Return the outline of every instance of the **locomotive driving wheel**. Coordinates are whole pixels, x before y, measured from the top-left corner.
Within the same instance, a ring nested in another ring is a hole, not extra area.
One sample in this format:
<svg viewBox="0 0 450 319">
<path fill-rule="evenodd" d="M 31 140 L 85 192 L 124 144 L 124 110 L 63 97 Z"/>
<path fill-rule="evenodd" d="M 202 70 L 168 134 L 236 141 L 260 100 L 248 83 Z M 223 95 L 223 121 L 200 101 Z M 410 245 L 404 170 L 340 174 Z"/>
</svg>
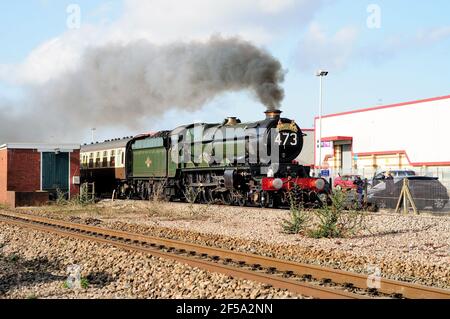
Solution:
<svg viewBox="0 0 450 319">
<path fill-rule="evenodd" d="M 228 192 L 223 192 L 221 195 L 222 202 L 225 206 L 226 205 L 230 206 L 233 202 L 231 194 Z"/>
<path fill-rule="evenodd" d="M 201 199 L 204 204 L 212 204 L 214 201 L 214 197 L 211 189 L 207 188 L 205 188 L 201 193 Z"/>
<path fill-rule="evenodd" d="M 236 200 L 237 204 L 241 207 L 245 207 L 247 205 L 247 201 L 245 197 L 243 196 L 239 196 Z"/>
<path fill-rule="evenodd" d="M 263 190 L 260 202 L 260 206 L 263 208 L 268 208 L 270 204 L 271 198 L 269 193 Z"/>
</svg>

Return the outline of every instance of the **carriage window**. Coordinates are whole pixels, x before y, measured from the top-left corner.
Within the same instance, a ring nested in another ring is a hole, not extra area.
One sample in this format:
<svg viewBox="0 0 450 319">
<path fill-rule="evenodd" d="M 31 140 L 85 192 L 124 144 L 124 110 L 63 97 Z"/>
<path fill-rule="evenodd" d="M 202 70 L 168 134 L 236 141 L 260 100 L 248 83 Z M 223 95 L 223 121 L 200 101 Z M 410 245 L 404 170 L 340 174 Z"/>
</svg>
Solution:
<svg viewBox="0 0 450 319">
<path fill-rule="evenodd" d="M 115 150 L 112 150 L 111 152 L 110 161 L 110 165 L 111 167 L 115 167 L 115 154 L 116 154 Z"/>
<path fill-rule="evenodd" d="M 124 165 L 124 161 L 125 153 L 123 152 L 121 152 L 121 164 Z"/>
<path fill-rule="evenodd" d="M 93 168 L 94 166 L 94 153 L 90 153 L 89 158 L 89 168 Z"/>
<path fill-rule="evenodd" d="M 107 167 L 108 165 L 108 152 L 106 151 L 104 151 L 103 154 L 102 167 Z"/>
<path fill-rule="evenodd" d="M 101 161 L 101 156 L 100 152 L 97 152 L 95 162 L 95 167 L 98 168 L 100 167 Z"/>
</svg>

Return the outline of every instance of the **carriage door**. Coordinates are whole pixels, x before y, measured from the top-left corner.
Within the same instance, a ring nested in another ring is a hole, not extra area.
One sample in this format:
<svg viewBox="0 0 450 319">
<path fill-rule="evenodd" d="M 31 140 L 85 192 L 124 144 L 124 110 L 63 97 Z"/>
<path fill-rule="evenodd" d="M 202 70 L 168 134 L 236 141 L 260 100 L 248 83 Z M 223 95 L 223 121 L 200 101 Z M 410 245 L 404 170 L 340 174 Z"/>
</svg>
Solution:
<svg viewBox="0 0 450 319">
<path fill-rule="evenodd" d="M 55 194 L 58 189 L 64 193 L 69 193 L 69 153 L 44 152 L 42 155 L 42 190 L 47 191 Z"/>
</svg>

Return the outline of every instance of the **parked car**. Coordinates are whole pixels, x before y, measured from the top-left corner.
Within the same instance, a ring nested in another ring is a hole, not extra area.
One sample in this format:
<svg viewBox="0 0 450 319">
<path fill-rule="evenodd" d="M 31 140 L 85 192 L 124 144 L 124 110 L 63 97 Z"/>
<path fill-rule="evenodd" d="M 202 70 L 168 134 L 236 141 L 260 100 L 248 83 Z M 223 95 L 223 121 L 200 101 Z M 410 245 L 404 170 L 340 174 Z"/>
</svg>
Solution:
<svg viewBox="0 0 450 319">
<path fill-rule="evenodd" d="M 357 175 L 342 175 L 344 176 L 339 176 L 335 178 L 333 185 L 335 189 L 341 190 L 345 190 L 356 189 L 356 185 L 354 185 L 354 182 L 358 176 L 362 178 L 361 176 Z"/>
<path fill-rule="evenodd" d="M 444 209 L 449 201 L 449 197 L 447 188 L 443 184 L 439 182 L 438 178 L 421 176 L 407 176 L 411 193 L 416 205 L 419 210 L 423 210 L 427 208 L 437 211 Z M 368 191 L 368 196 L 367 200 L 370 205 L 374 207 L 395 209 L 397 205 L 403 186 L 403 180 L 405 177 L 402 179 L 386 180 L 379 183 L 374 187 Z"/>
<path fill-rule="evenodd" d="M 416 176 L 416 172 L 411 170 L 392 170 L 390 171 L 383 171 L 374 175 L 373 180 L 372 178 L 371 186 L 374 187 L 377 185 L 381 182 L 385 181 L 387 174 L 391 174 L 395 181 L 402 180 L 406 177 L 412 176 Z"/>
</svg>

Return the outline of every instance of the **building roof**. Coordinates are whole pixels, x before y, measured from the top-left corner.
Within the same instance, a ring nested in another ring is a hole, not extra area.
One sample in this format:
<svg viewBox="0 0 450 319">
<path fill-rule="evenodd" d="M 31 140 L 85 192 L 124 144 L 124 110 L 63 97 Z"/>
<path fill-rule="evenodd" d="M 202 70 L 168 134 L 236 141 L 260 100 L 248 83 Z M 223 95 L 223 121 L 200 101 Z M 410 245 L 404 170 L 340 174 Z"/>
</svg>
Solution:
<svg viewBox="0 0 450 319">
<path fill-rule="evenodd" d="M 68 151 L 79 150 L 81 145 L 77 144 L 66 144 L 44 143 L 8 143 L 6 144 L 0 145 L 0 149 L 23 149 L 43 151 L 50 151 L 48 152 L 60 150 L 61 151 Z"/>
<path fill-rule="evenodd" d="M 127 143 L 133 138 L 125 138 L 121 139 L 111 140 L 99 143 L 87 144 L 81 146 L 81 152 L 93 152 L 106 150 L 113 149 L 122 148 L 126 147 Z"/>
<path fill-rule="evenodd" d="M 408 106 L 424 103 L 445 100 L 450 100 L 450 95 L 446 95 L 448 96 L 443 96 L 425 99 L 406 102 L 387 105 L 360 109 L 344 112 L 332 114 L 330 114 L 322 116 L 323 119 L 333 117 L 335 117 L 359 113 L 374 111 L 386 109 L 393 108 Z M 319 120 L 320 118 L 318 115 L 315 119 L 315 120 Z"/>
</svg>

